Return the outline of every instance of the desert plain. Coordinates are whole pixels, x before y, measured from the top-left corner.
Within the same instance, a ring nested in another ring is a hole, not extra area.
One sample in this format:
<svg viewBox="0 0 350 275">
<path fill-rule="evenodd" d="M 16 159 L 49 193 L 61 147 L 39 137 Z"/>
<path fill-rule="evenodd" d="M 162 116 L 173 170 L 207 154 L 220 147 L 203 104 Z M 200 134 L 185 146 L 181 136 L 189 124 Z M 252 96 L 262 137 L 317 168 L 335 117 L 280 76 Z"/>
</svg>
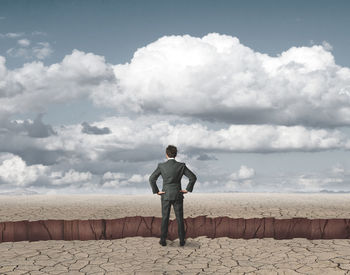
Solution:
<svg viewBox="0 0 350 275">
<path fill-rule="evenodd" d="M 6 242 L 0 243 L 0 274 L 350 274 L 350 239 L 320 240 L 310 240 L 303 238 L 297 238 L 285 240 L 278 240 L 271 238 L 253 239 L 209 238 L 203 236 L 195 238 L 187 238 L 185 246 L 180 248 L 178 239 L 173 241 L 167 240 L 167 247 L 160 246 L 158 237 L 131 237 L 111 240 L 67 241 L 63 240 Z M 252 218 L 271 217 L 284 219 L 296 217 L 317 218 L 350 218 L 350 194 L 300 193 L 187 193 L 184 202 L 184 217 L 195 217 L 203 215 L 210 217 Z M 161 217 L 161 205 L 160 196 L 155 194 L 125 195 L 99 195 L 42 195 L 0 196 L 0 222 L 7 221 L 58 219 L 70 220 L 75 219 L 113 219 L 138 215 Z M 174 212 L 171 208 L 170 219 L 175 219 Z"/>
</svg>

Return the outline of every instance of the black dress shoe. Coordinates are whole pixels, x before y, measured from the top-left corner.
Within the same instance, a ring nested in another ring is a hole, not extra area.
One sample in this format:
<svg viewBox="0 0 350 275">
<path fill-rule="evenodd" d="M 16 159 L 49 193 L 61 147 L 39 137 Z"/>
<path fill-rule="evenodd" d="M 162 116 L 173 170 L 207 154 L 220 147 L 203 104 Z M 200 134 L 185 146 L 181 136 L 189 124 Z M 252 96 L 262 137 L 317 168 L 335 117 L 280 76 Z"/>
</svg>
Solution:
<svg viewBox="0 0 350 275">
<path fill-rule="evenodd" d="M 166 240 L 160 240 L 159 243 L 160 244 L 163 246 L 166 246 Z"/>
<path fill-rule="evenodd" d="M 184 246 L 186 241 L 184 240 L 182 241 L 180 241 L 180 246 Z"/>
</svg>

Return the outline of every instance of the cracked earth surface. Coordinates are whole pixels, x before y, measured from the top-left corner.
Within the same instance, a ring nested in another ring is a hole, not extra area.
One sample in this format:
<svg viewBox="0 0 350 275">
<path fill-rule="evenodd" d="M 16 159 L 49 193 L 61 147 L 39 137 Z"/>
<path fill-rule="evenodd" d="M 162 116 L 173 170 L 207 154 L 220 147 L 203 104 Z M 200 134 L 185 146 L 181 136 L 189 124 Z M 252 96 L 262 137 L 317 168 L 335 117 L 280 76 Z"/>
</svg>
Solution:
<svg viewBox="0 0 350 275">
<path fill-rule="evenodd" d="M 350 274 L 350 239 L 324 240 L 308 240 L 301 237 L 287 240 L 276 240 L 271 238 L 257 239 L 232 239 L 224 237 L 213 239 L 205 237 L 188 238 L 184 247 L 179 247 L 178 238 L 173 241 L 167 240 L 167 246 L 163 247 L 158 244 L 159 238 L 147 237 L 131 237 L 115 240 L 71 241 L 5 242 L 0 244 L 0 274 L 231 274 Z M 201 215 L 216 216 L 242 217 L 246 218 L 263 217 L 289 218 L 296 217 L 319 218 L 350 218 L 350 194 L 250 194 L 234 193 L 232 194 L 187 194 L 184 203 L 184 217 L 193 217 Z M 160 202 L 156 195 L 129 195 L 91 196 L 82 195 L 64 196 L 56 195 L 52 196 L 0 196 L 0 221 L 59 219 L 80 219 L 117 218 L 134 215 L 153 216 L 161 217 Z M 172 208 L 170 218 L 174 220 L 175 216 Z"/>
<path fill-rule="evenodd" d="M 1 243 L 0 248 L 1 261 L 0 266 L 0 274 L 113 274 L 231 274 L 350 274 L 350 240 L 308 240 L 300 238 L 289 240 L 275 240 L 270 238 L 245 240 L 241 239 L 219 238 L 214 239 L 199 237 L 194 239 L 188 238 L 184 247 L 180 247 L 177 239 L 173 241 L 167 240 L 167 246 L 163 247 L 159 245 L 157 238 L 133 237 L 115 240 L 81 241 L 52 241 Z"/>
</svg>

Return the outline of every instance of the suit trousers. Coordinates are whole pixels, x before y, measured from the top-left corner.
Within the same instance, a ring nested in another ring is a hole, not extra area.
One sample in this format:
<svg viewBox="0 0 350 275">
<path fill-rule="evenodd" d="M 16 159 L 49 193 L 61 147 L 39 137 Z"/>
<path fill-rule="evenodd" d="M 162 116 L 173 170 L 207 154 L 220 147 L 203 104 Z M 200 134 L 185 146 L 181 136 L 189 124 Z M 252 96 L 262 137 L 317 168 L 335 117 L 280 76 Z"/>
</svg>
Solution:
<svg viewBox="0 0 350 275">
<path fill-rule="evenodd" d="M 165 200 L 163 199 L 163 195 L 161 195 L 162 216 L 161 231 L 161 238 L 162 240 L 166 240 L 168 232 L 169 217 L 170 215 L 171 205 L 173 205 L 174 210 L 178 226 L 178 234 L 180 242 L 185 240 L 184 218 L 183 217 L 183 199 L 169 200 Z"/>
</svg>

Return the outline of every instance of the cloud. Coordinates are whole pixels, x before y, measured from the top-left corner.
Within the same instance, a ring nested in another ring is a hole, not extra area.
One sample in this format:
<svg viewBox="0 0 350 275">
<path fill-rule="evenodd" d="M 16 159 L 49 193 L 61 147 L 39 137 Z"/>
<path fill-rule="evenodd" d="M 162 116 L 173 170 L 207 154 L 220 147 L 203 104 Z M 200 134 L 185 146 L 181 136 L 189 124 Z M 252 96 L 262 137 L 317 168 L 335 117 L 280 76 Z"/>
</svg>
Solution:
<svg viewBox="0 0 350 275">
<path fill-rule="evenodd" d="M 70 169 L 67 171 L 53 171 L 51 167 L 42 165 L 27 165 L 25 161 L 21 157 L 11 154 L 6 154 L 2 153 L 0 156 L 0 183 L 15 187 L 27 187 L 31 186 L 48 187 L 56 187 L 54 186 L 63 187 L 79 187 L 78 183 L 88 182 L 92 180 L 92 174 L 89 172 L 80 172 Z"/>
<path fill-rule="evenodd" d="M 67 102 L 79 98 L 89 98 L 98 106 L 115 108 L 117 114 L 127 115 L 134 113 L 141 115 L 150 114 L 166 114 L 190 117 L 203 120 L 233 124 L 267 124 L 291 126 L 298 125 L 309 127 L 332 127 L 350 125 L 350 69 L 335 64 L 334 57 L 330 51 L 331 47 L 328 42 L 310 47 L 293 47 L 276 56 L 260 53 L 240 43 L 239 38 L 212 33 L 200 38 L 187 35 L 179 36 L 165 36 L 137 50 L 129 63 L 113 65 L 106 62 L 104 57 L 75 50 L 69 55 L 65 56 L 62 62 L 46 66 L 39 62 L 25 63 L 23 67 L 15 70 L 8 70 L 5 65 L 5 58 L 0 58 L 0 95 L 0 104 L 7 107 L 1 111 L 12 112 L 31 111 L 38 108 L 40 113 L 45 111 L 47 103 Z M 45 58 L 50 52 L 49 45 L 42 41 L 39 48 L 31 48 L 31 53 L 40 59 Z M 26 47 L 9 49 L 9 54 L 24 56 L 29 52 Z M 37 106 L 38 99 L 44 103 Z"/>
<path fill-rule="evenodd" d="M 344 165 L 340 163 L 337 163 L 332 166 L 328 168 L 325 168 L 320 171 L 315 172 L 311 171 L 307 171 L 302 173 L 298 172 L 288 173 L 283 172 L 277 177 L 272 174 L 268 180 L 268 189 L 287 192 L 350 192 L 349 184 L 350 180 L 350 171 L 344 167 Z M 259 188 L 263 189 L 262 188 L 261 179 L 259 179 Z"/>
<path fill-rule="evenodd" d="M 197 157 L 197 160 L 205 161 L 210 160 L 217 160 L 217 158 L 213 155 L 209 155 L 205 153 L 201 154 Z"/>
<path fill-rule="evenodd" d="M 53 50 L 49 42 L 38 42 L 35 47 L 34 45 L 32 48 L 28 48 L 29 44 L 30 46 L 30 41 L 27 39 L 20 39 L 22 40 L 18 40 L 18 44 L 21 46 L 16 48 L 16 47 L 8 49 L 6 52 L 9 56 L 14 57 L 22 57 L 28 59 L 36 58 L 40 60 L 42 60 L 49 56 L 53 53 Z"/>
<path fill-rule="evenodd" d="M 331 173 L 334 175 L 344 175 L 345 171 L 344 167 L 341 165 L 334 165 L 331 170 Z"/>
<path fill-rule="evenodd" d="M 216 177 L 217 182 L 210 180 L 205 183 L 205 189 L 214 191 L 223 190 L 221 191 L 256 192 L 285 192 L 283 193 L 298 192 L 349 192 L 350 172 L 342 167 L 341 165 L 337 165 L 319 172 L 313 172 L 311 171 L 303 173 L 297 172 L 283 172 L 269 171 L 268 175 L 263 175 L 264 171 L 260 174 L 256 173 L 254 169 L 244 165 L 240 165 L 242 166 L 236 171 L 225 177 L 221 175 Z"/>
<path fill-rule="evenodd" d="M 48 137 L 52 135 L 56 135 L 57 134 L 53 129 L 51 125 L 45 124 L 42 122 L 42 118 L 43 114 L 39 114 L 32 123 L 25 122 L 24 125 L 27 131 L 28 131 L 28 135 L 31 137 L 39 138 L 43 138 Z"/>
<path fill-rule="evenodd" d="M 29 46 L 31 43 L 31 41 L 27 39 L 21 39 L 16 42 L 20 45 L 20 46 L 25 47 Z"/>
<path fill-rule="evenodd" d="M 302 175 L 297 178 L 297 183 L 303 191 L 308 192 L 318 192 L 325 188 L 326 188 L 327 185 L 332 184 L 330 185 L 337 183 L 343 183 L 343 178 L 337 177 L 327 177 L 325 178 L 318 175 Z"/>
<path fill-rule="evenodd" d="M 80 172 L 73 170 L 75 169 L 70 169 L 70 170 L 64 173 L 62 171 L 56 172 L 52 172 L 50 176 L 51 180 L 52 179 L 51 183 L 54 185 L 64 185 L 69 184 L 69 185 L 78 183 L 82 183 L 91 181 L 93 175 L 89 172 Z"/>
<path fill-rule="evenodd" d="M 87 122 L 83 122 L 82 124 L 83 128 L 82 129 L 82 133 L 97 135 L 101 135 L 110 134 L 111 132 L 109 128 L 108 127 L 98 128 L 99 127 L 89 125 Z"/>
<path fill-rule="evenodd" d="M 255 172 L 253 168 L 250 168 L 244 165 L 242 165 L 238 171 L 233 173 L 229 176 L 230 179 L 235 180 L 249 179 L 255 176 Z"/>
<path fill-rule="evenodd" d="M 0 111 L 0 116 L 22 113 L 35 112 L 46 112 L 48 104 L 67 102 L 77 98 L 86 97 L 102 82 L 114 79 L 114 75 L 112 69 L 105 62 L 104 57 L 95 55 L 91 53 L 86 53 L 75 50 L 70 55 L 66 55 L 61 62 L 46 66 L 40 61 L 25 63 L 22 67 L 15 70 L 8 70 L 5 65 L 6 58 L 0 56 L 0 105 L 3 106 Z"/>
<path fill-rule="evenodd" d="M 255 152 L 266 153 L 299 151 L 304 152 L 311 152 L 335 149 L 348 149 L 350 145 L 348 138 L 337 130 L 311 129 L 299 126 L 249 125 L 232 125 L 228 127 L 216 130 L 209 129 L 205 126 L 198 123 L 192 123 L 183 119 L 182 121 L 175 117 L 167 117 L 154 115 L 134 118 L 124 117 L 108 117 L 94 123 L 95 127 L 102 129 L 106 127 L 112 132 L 107 135 L 84 134 L 80 124 L 65 125 L 64 127 L 55 127 L 54 129 L 57 134 L 48 136 L 40 141 L 41 150 L 49 152 L 63 152 L 57 155 L 58 159 L 66 158 L 83 163 L 93 163 L 118 162 L 144 162 L 161 158 L 165 147 L 169 144 L 175 144 L 185 152 L 198 158 L 198 154 L 210 154 L 217 152 Z M 18 143 L 18 138 L 13 140 Z M 11 145 L 10 141 L 7 146 Z"/>
<path fill-rule="evenodd" d="M 40 114 L 33 120 L 18 120 L 0 119 L 0 152 L 8 152 L 20 156 L 28 165 L 38 164 L 51 165 L 60 161 L 63 156 L 66 156 L 67 152 L 60 150 L 51 150 L 44 147 L 42 141 L 52 135 L 58 135 L 51 125 L 42 122 L 42 114 Z"/>
<path fill-rule="evenodd" d="M 148 181 L 150 174 L 143 175 L 143 176 L 139 174 L 134 174 L 130 176 L 129 176 L 124 173 L 119 173 L 107 172 L 103 175 L 102 179 L 103 183 L 102 186 L 106 188 L 117 187 L 132 186 L 138 183 L 148 183 Z"/>
<path fill-rule="evenodd" d="M 128 186 L 145 185 L 148 181 L 149 174 L 144 175 L 136 174 L 116 173 L 108 172 L 99 177 L 102 183 L 102 184 L 95 180 L 91 172 L 87 171 L 77 171 L 72 168 L 66 171 L 56 170 L 49 166 L 39 165 L 27 165 L 25 161 L 18 156 L 11 154 L 6 154 L 2 153 L 0 156 L 0 184 L 10 187 L 21 187 L 58 188 L 65 188 L 78 189 L 83 186 L 89 186 L 88 185 L 101 188 Z"/>
<path fill-rule="evenodd" d="M 17 175 L 35 175 L 16 178 L 15 173 L 1 177 L 1 183 L 10 184 L 10 178 L 20 186 L 45 186 L 55 188 L 103 187 L 112 189 L 116 187 L 129 188 L 144 187 L 148 182 L 144 172 L 153 170 L 154 162 L 164 157 L 164 147 L 174 143 L 181 151 L 178 155 L 182 161 L 188 160 L 199 173 L 211 175 L 202 182 L 198 181 L 198 187 L 206 188 L 217 179 L 218 189 L 233 190 L 255 190 L 258 180 L 254 169 L 245 164 L 229 175 L 217 175 L 215 169 L 204 171 L 211 165 L 204 160 L 215 160 L 218 153 L 233 153 L 314 152 L 332 150 L 349 150 L 350 142 L 345 133 L 328 127 L 348 125 L 350 120 L 350 69 L 335 64 L 330 45 L 325 44 L 308 47 L 294 47 L 274 57 L 257 52 L 241 44 L 237 38 L 218 34 L 210 34 L 201 38 L 186 36 L 166 36 L 136 51 L 130 63 L 114 65 L 107 63 L 104 57 L 90 53 L 74 50 L 57 63 L 47 66 L 41 61 L 27 62 L 22 67 L 11 70 L 6 67 L 6 59 L 0 55 L 0 152 L 10 153 L 1 167 L 14 165 L 14 171 L 22 171 Z M 31 113 L 43 113 L 53 105 L 89 97 L 96 105 L 114 108 L 115 117 L 106 117 L 94 122 L 80 122 L 57 126 L 44 123 L 40 114 L 33 120 L 10 120 L 14 115 L 22 117 Z M 294 178 L 290 182 L 292 187 L 316 189 L 320 176 L 306 174 Z M 348 176 L 339 167 L 335 167 L 333 172 L 325 175 L 322 187 L 327 188 L 332 184 L 345 184 Z M 32 50 L 37 45 L 18 41 L 19 48 Z"/>
<path fill-rule="evenodd" d="M 105 83 L 93 91 L 92 97 L 96 104 L 104 106 L 114 107 L 120 112 L 173 114 L 198 118 L 210 121 L 221 121 L 234 124 L 273 124 L 290 126 L 297 125 L 320 127 L 331 127 L 350 124 L 350 95 L 341 91 L 350 91 L 350 69 L 336 65 L 328 43 L 306 47 L 293 47 L 274 57 L 258 52 L 241 44 L 237 37 L 212 33 L 200 38 L 187 35 L 179 36 L 165 36 L 137 50 L 129 63 L 113 66 L 117 81 L 113 84 Z"/>
<path fill-rule="evenodd" d="M 41 42 L 37 43 L 37 46 L 33 47 L 32 51 L 34 56 L 39 59 L 44 59 L 49 56 L 53 53 L 53 48 L 52 50 L 51 46 L 49 42 Z"/>
<path fill-rule="evenodd" d="M 124 177 L 125 177 L 123 173 L 117 173 L 107 172 L 103 175 L 102 179 L 106 181 L 111 180 L 118 180 Z"/>
<path fill-rule="evenodd" d="M 8 56 L 15 57 L 21 57 L 30 58 L 30 51 L 28 49 L 24 48 L 11 48 L 6 51 L 6 52 Z"/>
<path fill-rule="evenodd" d="M 6 120 L 6 119 L 1 122 L 0 123 L 0 129 L 5 133 L 13 132 L 11 133 L 16 134 L 26 132 L 29 137 L 39 138 L 43 138 L 47 137 L 51 135 L 56 135 L 57 133 L 53 130 L 52 126 L 48 124 L 44 124 L 42 120 L 43 114 L 38 114 L 34 120 L 35 121 L 27 120 L 22 121 L 20 120 L 16 120 L 12 121 Z"/>
<path fill-rule="evenodd" d="M 253 178 L 255 177 L 255 170 L 252 168 L 250 168 L 245 165 L 241 165 L 238 171 L 234 172 L 228 176 L 225 182 L 224 186 L 229 190 L 236 191 L 240 191 L 252 189 L 254 184 Z"/>
<path fill-rule="evenodd" d="M 34 36 L 38 35 L 45 36 L 48 34 L 46 32 L 38 31 L 33 31 L 31 34 Z"/>
<path fill-rule="evenodd" d="M 323 41 L 322 43 L 322 47 L 323 46 L 325 50 L 330 51 L 334 50 L 333 49 L 333 46 L 329 43 L 327 41 Z"/>
<path fill-rule="evenodd" d="M 119 162 L 116 166 L 111 166 L 114 160 L 101 160 L 99 156 L 103 155 L 103 150 L 107 151 L 115 149 L 115 145 L 99 139 L 107 136 L 92 136 L 96 137 L 95 142 L 83 144 L 78 147 L 76 154 L 69 155 L 53 165 L 29 164 L 20 157 L 12 154 L 0 153 L 0 183 L 4 187 L 24 187 L 35 187 L 37 191 L 41 189 L 79 190 L 81 188 L 88 190 L 102 190 L 110 189 L 137 190 L 141 191 L 148 187 L 148 180 L 149 174 L 140 171 L 152 172 L 155 167 L 156 160 L 145 159 L 143 165 L 127 163 L 128 157 Z M 199 179 L 197 187 L 199 191 L 238 191 L 242 192 L 251 191 L 303 191 L 317 192 L 324 189 L 331 190 L 348 190 L 348 183 L 350 179 L 350 173 L 342 165 L 336 165 L 323 173 L 295 175 L 285 175 L 278 178 L 272 173 L 266 181 L 250 166 L 243 164 L 235 171 L 228 174 L 217 171 L 212 167 L 203 166 L 203 162 L 190 159 L 190 169 L 200 176 L 203 180 Z M 140 148 L 128 148 L 129 158 L 141 152 Z M 41 142 L 45 150 L 49 150 L 46 143 L 48 139 L 56 138 L 62 133 L 58 132 L 58 136 L 51 136 L 42 140 Z M 186 155 L 179 153 L 179 161 L 188 161 Z M 73 145 L 83 140 L 78 136 L 71 141 Z M 159 146 L 158 151 L 164 150 L 165 146 Z M 100 166 L 95 172 L 90 168 Z M 178 147 L 181 151 L 185 151 L 183 147 Z M 68 141 L 61 140 L 62 145 Z M 149 150 L 144 145 L 143 150 Z M 98 149 L 93 146 L 98 144 Z M 119 149 L 116 154 L 124 149 Z"/>
<path fill-rule="evenodd" d="M 126 173 L 122 179 L 105 177 L 101 184 L 107 186 L 122 186 L 126 185 L 134 187 L 141 183 L 142 177 L 133 175 L 144 175 L 144 171 L 155 169 L 151 163 L 165 157 L 164 150 L 168 144 L 175 144 L 179 149 L 179 161 L 199 162 L 194 170 L 205 174 L 204 170 L 216 178 L 216 172 L 211 173 L 203 160 L 212 159 L 213 154 L 219 153 L 246 152 L 253 152 L 268 153 L 294 151 L 316 151 L 336 149 L 349 149 L 349 142 L 347 138 L 337 131 L 311 129 L 300 126 L 248 125 L 233 125 L 214 130 L 198 123 L 193 123 L 190 119 L 173 116 L 165 116 L 151 115 L 137 118 L 123 117 L 107 117 L 92 124 L 99 129 L 110 128 L 110 134 L 106 135 L 87 134 L 82 132 L 81 124 L 74 124 L 62 126 L 53 126 L 44 124 L 40 115 L 33 121 L 14 121 L 0 123 L 0 152 L 7 152 L 18 156 L 30 167 L 40 165 L 50 168 L 50 172 L 63 172 L 53 179 L 48 172 L 38 180 L 35 184 L 58 186 L 71 186 L 68 179 L 88 177 L 86 181 L 78 184 L 98 184 L 100 177 L 109 171 Z M 245 185 L 253 184 L 253 176 L 255 171 L 247 166 L 242 166 L 239 170 L 233 173 L 229 179 L 232 187 L 244 181 Z M 71 169 L 81 174 L 65 173 Z M 188 159 L 187 155 L 194 157 Z"/>
<path fill-rule="evenodd" d="M 45 175 L 45 174 L 48 169 L 48 167 L 41 165 L 33 165 L 29 166 L 19 157 L 11 154 L 1 155 L 0 162 L 1 160 L 0 169 L 0 179 L 4 182 L 11 185 L 16 186 L 26 186 L 33 183 L 38 180 L 41 176 Z"/>
<path fill-rule="evenodd" d="M 19 33 L 13 33 L 12 32 L 4 34 L 0 33 L 0 38 L 17 38 L 23 36 L 24 34 L 23 32 Z"/>
</svg>

